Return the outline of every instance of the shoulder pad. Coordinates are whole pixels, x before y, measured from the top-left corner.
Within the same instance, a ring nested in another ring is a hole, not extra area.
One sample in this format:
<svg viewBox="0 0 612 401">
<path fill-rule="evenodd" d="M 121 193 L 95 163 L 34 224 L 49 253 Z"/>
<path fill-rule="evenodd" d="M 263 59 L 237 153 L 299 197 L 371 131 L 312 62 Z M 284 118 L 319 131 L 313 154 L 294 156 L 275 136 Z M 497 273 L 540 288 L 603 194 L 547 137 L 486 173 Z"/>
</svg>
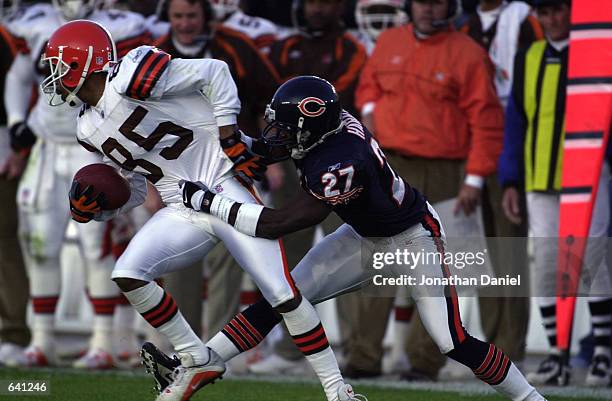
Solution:
<svg viewBox="0 0 612 401">
<path fill-rule="evenodd" d="M 145 100 L 150 96 L 163 73 L 167 68 L 171 59 L 170 55 L 152 46 L 141 46 L 130 51 L 121 61 L 117 67 L 113 70 L 109 76 L 109 81 L 116 91 L 129 97 L 139 100 Z"/>
<path fill-rule="evenodd" d="M 158 15 L 152 15 L 146 18 L 145 23 L 147 29 L 150 33 L 154 39 L 160 38 L 168 33 L 170 29 L 170 25 L 169 22 L 159 20 Z"/>
<path fill-rule="evenodd" d="M 276 25 L 267 19 L 252 16 L 239 12 L 235 12 L 230 18 L 223 23 L 224 26 L 235 30 L 241 32 L 252 39 L 256 39 L 261 36 L 270 36 L 268 35 L 276 36 L 278 29 Z"/>
<path fill-rule="evenodd" d="M 7 20 L 5 25 L 8 31 L 15 37 L 24 41 L 27 45 L 31 47 L 43 36 L 45 41 L 61 24 L 58 14 L 52 6 L 48 4 L 34 4 L 34 5 L 20 9 L 16 12 Z"/>
<path fill-rule="evenodd" d="M 117 10 L 99 10 L 93 14 L 91 19 L 103 25 L 110 33 L 116 43 L 121 41 L 127 39 L 143 34 L 146 30 L 145 20 L 143 16 L 129 11 Z"/>
</svg>

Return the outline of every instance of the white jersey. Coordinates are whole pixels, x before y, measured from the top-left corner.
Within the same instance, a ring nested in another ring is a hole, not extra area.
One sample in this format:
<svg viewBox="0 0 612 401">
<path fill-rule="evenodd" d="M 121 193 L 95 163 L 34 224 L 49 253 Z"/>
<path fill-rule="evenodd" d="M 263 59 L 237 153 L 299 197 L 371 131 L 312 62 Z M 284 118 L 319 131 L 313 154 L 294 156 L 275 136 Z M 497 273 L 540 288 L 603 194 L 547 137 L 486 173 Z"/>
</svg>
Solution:
<svg viewBox="0 0 612 401">
<path fill-rule="evenodd" d="M 351 35 L 360 43 L 365 47 L 367 55 L 369 56 L 373 52 L 375 45 L 375 43 L 368 34 L 360 30 L 348 30 L 347 32 Z"/>
<path fill-rule="evenodd" d="M 171 59 L 169 55 L 153 47 L 142 46 L 128 53 L 109 73 L 103 96 L 96 107 L 83 107 L 78 120 L 78 137 L 79 141 L 102 152 L 108 159 L 124 169 L 142 174 L 155 185 L 165 203 L 181 202 L 178 184 L 180 180 L 200 182 L 213 189 L 223 180 L 233 175 L 233 164 L 220 147 L 218 127 L 234 124 L 241 108 L 236 87 L 226 64 L 216 59 Z"/>
<path fill-rule="evenodd" d="M 272 42 L 276 39 L 278 32 L 277 26 L 272 22 L 266 19 L 247 15 L 241 10 L 237 10 L 227 19 L 223 21 L 222 25 L 240 32 L 247 36 L 255 42 L 258 48 L 263 49 L 269 48 Z"/>
<path fill-rule="evenodd" d="M 5 102 L 9 126 L 26 119 L 30 98 L 32 85 L 39 85 L 48 73 L 47 67 L 41 63 L 41 58 L 48 40 L 55 30 L 65 23 L 61 15 L 51 4 L 36 4 L 22 10 L 8 22 L 7 27 L 13 36 L 17 37 L 19 52 L 6 78 Z M 74 141 L 78 111 L 65 104 L 55 107 L 48 105 L 48 97 L 39 89 L 39 96 L 35 105 L 27 118 L 27 123 L 36 135 L 45 139 L 63 142 Z M 129 49 L 141 45 L 148 37 L 143 18 L 138 14 L 114 10 L 99 10 L 90 15 L 90 19 L 99 23 L 108 29 L 116 43 L 119 56 L 125 54 Z"/>
<path fill-rule="evenodd" d="M 157 15 L 153 14 L 146 18 L 145 22 L 148 30 L 151 34 L 151 35 L 154 40 L 159 38 L 167 34 L 170 30 L 170 23 L 165 21 L 160 20 Z"/>
</svg>

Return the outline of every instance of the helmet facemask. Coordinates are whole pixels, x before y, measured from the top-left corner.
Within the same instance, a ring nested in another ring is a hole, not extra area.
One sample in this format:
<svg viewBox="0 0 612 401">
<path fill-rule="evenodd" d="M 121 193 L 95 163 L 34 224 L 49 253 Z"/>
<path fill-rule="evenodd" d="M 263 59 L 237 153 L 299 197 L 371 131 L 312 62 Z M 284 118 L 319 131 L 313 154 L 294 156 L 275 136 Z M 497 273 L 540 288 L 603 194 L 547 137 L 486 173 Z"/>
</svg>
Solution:
<svg viewBox="0 0 612 401">
<path fill-rule="evenodd" d="M 372 40 L 376 41 L 378 37 L 384 30 L 405 24 L 408 20 L 407 14 L 394 2 L 381 0 L 381 1 L 372 0 L 374 1 L 359 3 L 356 9 L 355 15 L 359 30 L 367 34 Z"/>
<path fill-rule="evenodd" d="M 63 80 L 69 73 L 74 68 L 63 60 L 63 51 L 65 46 L 58 47 L 58 56 L 50 56 L 46 57 L 43 53 L 42 63 L 49 63 L 50 75 L 44 79 L 40 86 L 42 91 L 49 97 L 49 105 L 54 106 L 58 106 L 67 103 L 72 107 L 80 107 L 83 103 L 77 96 L 78 91 L 80 90 L 87 76 L 91 62 L 93 53 L 93 46 L 89 47 L 87 60 L 76 87 L 71 89 L 64 84 Z M 69 93 L 64 100 L 61 96 L 61 92 L 59 86 Z M 60 100 L 56 100 L 59 96 Z"/>
<path fill-rule="evenodd" d="M 281 147 L 287 151 L 287 155 L 294 159 L 301 159 L 305 157 L 308 152 L 321 143 L 329 136 L 342 130 L 343 125 L 342 121 L 338 127 L 322 135 L 317 139 L 315 135 L 308 130 L 304 129 L 303 125 L 305 121 L 304 117 L 299 117 L 297 125 L 289 124 L 276 120 L 275 111 L 269 104 L 266 109 L 265 119 L 268 124 L 262 134 L 263 139 L 265 144 L 272 148 L 277 148 Z"/>
</svg>

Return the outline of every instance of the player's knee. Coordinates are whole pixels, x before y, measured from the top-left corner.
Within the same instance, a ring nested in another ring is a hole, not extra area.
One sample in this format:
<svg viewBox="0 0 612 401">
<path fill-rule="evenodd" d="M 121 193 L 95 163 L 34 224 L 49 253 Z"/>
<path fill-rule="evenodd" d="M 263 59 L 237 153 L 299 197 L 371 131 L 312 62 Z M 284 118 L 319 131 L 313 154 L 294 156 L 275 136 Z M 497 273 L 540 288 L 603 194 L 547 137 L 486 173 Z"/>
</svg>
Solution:
<svg viewBox="0 0 612 401">
<path fill-rule="evenodd" d="M 59 258 L 61 250 L 62 243 L 58 241 L 53 241 L 39 235 L 34 234 L 27 232 L 29 233 L 20 233 L 20 241 L 23 247 L 24 253 L 32 260 L 44 265 L 47 261 Z"/>
<path fill-rule="evenodd" d="M 273 308 L 279 313 L 287 313 L 292 311 L 296 309 L 300 304 L 302 300 L 302 296 L 299 292 L 295 297 Z"/>
<path fill-rule="evenodd" d="M 148 284 L 148 282 L 130 278 L 126 278 L 118 277 L 113 279 L 114 283 L 115 282 L 122 292 L 128 292 L 144 286 Z"/>
</svg>

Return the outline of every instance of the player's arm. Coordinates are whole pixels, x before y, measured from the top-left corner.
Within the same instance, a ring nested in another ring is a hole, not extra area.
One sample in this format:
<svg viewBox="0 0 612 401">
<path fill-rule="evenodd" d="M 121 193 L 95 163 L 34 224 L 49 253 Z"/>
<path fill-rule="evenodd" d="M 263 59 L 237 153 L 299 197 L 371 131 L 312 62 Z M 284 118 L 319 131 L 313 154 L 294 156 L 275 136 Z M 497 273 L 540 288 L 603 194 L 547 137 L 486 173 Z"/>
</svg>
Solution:
<svg viewBox="0 0 612 401">
<path fill-rule="evenodd" d="M 213 215 L 230 224 L 237 230 L 250 236 L 275 239 L 317 224 L 324 220 L 331 213 L 331 208 L 323 202 L 301 191 L 286 207 L 275 209 L 268 208 L 258 204 L 240 203 L 221 195 L 213 193 L 195 183 L 186 182 L 182 184 L 183 196 L 183 202 L 187 207 Z"/>
<path fill-rule="evenodd" d="M 5 78 L 4 102 L 7 114 L 7 124 L 10 130 L 11 144 L 12 149 L 17 152 L 24 151 L 30 148 L 34 143 L 36 138 L 32 131 L 28 128 L 25 121 L 27 116 L 28 108 L 32 92 L 32 86 L 35 80 L 32 64 L 28 56 L 22 53 L 18 53 L 15 58 Z"/>
<path fill-rule="evenodd" d="M 236 124 L 237 116 L 240 111 L 240 101 L 238 97 L 237 87 L 225 62 L 213 59 L 192 59 L 188 60 L 174 59 L 170 63 L 164 94 L 174 94 L 197 88 L 213 107 L 213 112 L 218 126 L 221 146 L 226 154 L 234 164 L 234 170 L 238 173 L 252 179 L 261 179 L 265 170 L 265 165 L 260 155 L 254 150 L 251 139 L 241 132 Z"/>
<path fill-rule="evenodd" d="M 171 59 L 164 74 L 160 77 L 160 81 L 152 93 L 152 97 L 159 96 L 172 96 L 193 93 L 194 89 L 200 92 L 211 105 L 218 127 L 235 125 L 240 111 L 240 102 L 236 86 L 226 63 L 222 61 L 213 59 Z"/>
<path fill-rule="evenodd" d="M 121 208 L 113 210 L 102 210 L 98 213 L 94 215 L 93 219 L 97 221 L 107 221 L 144 203 L 148 192 L 146 178 L 141 174 L 121 169 L 120 172 L 124 178 L 128 181 L 130 188 L 130 196 L 128 200 Z M 113 167 L 117 167 L 113 165 Z"/>
</svg>

